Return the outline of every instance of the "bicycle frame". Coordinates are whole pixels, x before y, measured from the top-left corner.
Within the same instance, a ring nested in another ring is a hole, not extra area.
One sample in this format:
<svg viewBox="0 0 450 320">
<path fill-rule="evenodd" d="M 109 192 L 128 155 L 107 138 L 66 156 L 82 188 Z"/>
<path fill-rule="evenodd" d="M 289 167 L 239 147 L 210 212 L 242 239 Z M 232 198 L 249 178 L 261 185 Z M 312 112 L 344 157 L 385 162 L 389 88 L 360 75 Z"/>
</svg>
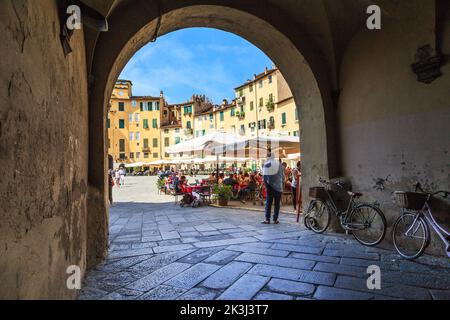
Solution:
<svg viewBox="0 0 450 320">
<path fill-rule="evenodd" d="M 347 219 L 352 210 L 356 207 L 356 203 L 353 197 L 350 197 L 350 198 L 347 209 L 344 211 L 340 211 L 337 207 L 331 195 L 328 190 L 329 189 L 325 189 L 327 196 L 326 204 L 340 220 L 340 224 L 343 229 L 348 231 L 365 229 L 364 228 L 367 226 L 363 225 L 352 224 L 352 226 L 348 223 Z M 359 225 L 362 228 L 358 228 Z"/>
<path fill-rule="evenodd" d="M 412 237 L 411 232 L 416 224 L 419 218 L 424 218 L 428 225 L 432 227 L 435 232 L 437 233 L 441 240 L 446 245 L 444 246 L 449 247 L 450 243 L 446 238 L 450 236 L 450 232 L 445 230 L 442 226 L 437 223 L 433 215 L 430 207 L 427 201 L 421 211 L 416 214 L 415 219 L 409 228 L 405 233 L 408 236 Z M 414 230 L 413 234 L 418 230 Z M 430 236 L 428 235 L 428 241 Z M 450 253 L 446 253 L 449 255 L 450 257 Z"/>
</svg>

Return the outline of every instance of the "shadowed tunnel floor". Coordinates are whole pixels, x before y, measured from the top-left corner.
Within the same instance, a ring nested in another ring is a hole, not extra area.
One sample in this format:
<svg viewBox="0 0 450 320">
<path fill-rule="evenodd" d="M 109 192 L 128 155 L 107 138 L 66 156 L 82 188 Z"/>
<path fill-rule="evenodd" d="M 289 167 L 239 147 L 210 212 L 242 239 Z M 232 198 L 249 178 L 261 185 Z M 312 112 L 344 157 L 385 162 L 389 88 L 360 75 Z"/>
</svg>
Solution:
<svg viewBox="0 0 450 320">
<path fill-rule="evenodd" d="M 281 215 L 281 225 L 262 225 L 263 213 L 207 207 L 192 209 L 175 205 L 172 197 L 157 194 L 155 177 L 129 177 L 124 188 L 114 190 L 116 204 L 110 211 L 110 248 L 107 260 L 88 273 L 78 299 L 141 299 L 159 300 L 170 299 L 206 300 L 219 299 L 233 300 L 332 299 L 450 299 L 450 264 L 448 259 L 424 256 L 414 262 L 407 261 L 401 258 L 392 250 L 365 247 L 356 242 L 351 235 L 316 235 L 295 222 L 295 215 Z M 381 290 L 368 290 L 366 283 L 368 276 L 367 267 L 371 265 L 378 265 L 381 270 Z"/>
</svg>

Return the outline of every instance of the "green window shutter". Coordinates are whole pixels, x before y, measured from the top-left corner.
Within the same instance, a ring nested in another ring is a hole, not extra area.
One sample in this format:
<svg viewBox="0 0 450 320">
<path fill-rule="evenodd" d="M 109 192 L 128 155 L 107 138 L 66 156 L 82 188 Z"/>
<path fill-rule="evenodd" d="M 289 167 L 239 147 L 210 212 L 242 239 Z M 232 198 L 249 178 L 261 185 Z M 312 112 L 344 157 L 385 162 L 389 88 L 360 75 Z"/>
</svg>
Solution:
<svg viewBox="0 0 450 320">
<path fill-rule="evenodd" d="M 210 113 L 209 116 L 210 120 L 213 120 L 214 115 L 212 114 L 214 113 Z"/>
<path fill-rule="evenodd" d="M 160 103 L 159 102 L 155 102 L 155 109 L 156 111 L 160 111 Z"/>
<path fill-rule="evenodd" d="M 119 119 L 119 127 L 120 129 L 124 129 L 125 127 L 125 120 L 121 119 Z"/>
<path fill-rule="evenodd" d="M 157 119 L 153 119 L 152 122 L 152 127 L 154 128 L 158 128 L 158 124 Z"/>
<path fill-rule="evenodd" d="M 222 110 L 220 113 L 220 121 L 224 121 L 224 113 Z"/>
<path fill-rule="evenodd" d="M 179 144 L 180 142 L 180 137 L 176 137 L 175 140 L 175 144 Z"/>
<path fill-rule="evenodd" d="M 107 122 L 107 127 L 109 130 L 110 126 L 110 120 L 108 117 Z"/>
<path fill-rule="evenodd" d="M 125 110 L 125 106 L 124 102 L 119 102 L 118 105 L 118 110 L 122 112 Z"/>
<path fill-rule="evenodd" d="M 282 124 L 285 125 L 286 123 L 286 113 L 282 113 Z"/>
<path fill-rule="evenodd" d="M 144 139 L 144 148 L 148 148 L 148 139 Z"/>
<path fill-rule="evenodd" d="M 153 103 L 152 102 L 148 102 L 148 109 L 149 111 L 153 111 Z"/>
<path fill-rule="evenodd" d="M 187 128 L 190 129 L 191 129 L 191 121 L 187 121 Z"/>
<path fill-rule="evenodd" d="M 202 131 L 202 132 L 203 137 L 206 133 L 206 130 L 204 128 Z"/>
<path fill-rule="evenodd" d="M 143 127 L 144 129 L 148 129 L 149 127 L 148 123 L 148 119 L 144 119 L 143 122 Z"/>
<path fill-rule="evenodd" d="M 143 102 L 140 102 L 140 110 L 141 112 L 144 111 L 144 107 Z"/>
<path fill-rule="evenodd" d="M 124 139 L 120 139 L 119 142 L 119 151 L 121 152 L 125 152 L 125 141 Z"/>
<path fill-rule="evenodd" d="M 153 147 L 156 148 L 158 147 L 158 140 L 159 139 L 155 138 L 153 140 Z"/>
</svg>

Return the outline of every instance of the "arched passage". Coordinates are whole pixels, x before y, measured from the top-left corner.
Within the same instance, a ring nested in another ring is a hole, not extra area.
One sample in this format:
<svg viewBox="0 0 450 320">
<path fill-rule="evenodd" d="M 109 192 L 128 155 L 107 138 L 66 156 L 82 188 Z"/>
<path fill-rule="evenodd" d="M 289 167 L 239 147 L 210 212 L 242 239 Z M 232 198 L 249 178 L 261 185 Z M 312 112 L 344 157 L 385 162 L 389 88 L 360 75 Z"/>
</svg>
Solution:
<svg viewBox="0 0 450 320">
<path fill-rule="evenodd" d="M 244 38 L 258 47 L 270 57 L 284 75 L 293 93 L 298 109 L 301 127 L 303 180 L 304 190 L 316 182 L 318 176 L 330 177 L 337 174 L 336 152 L 334 138 L 335 134 L 333 106 L 325 61 L 313 42 L 305 36 L 294 22 L 287 19 L 281 19 L 269 22 L 267 16 L 258 16 L 257 5 L 249 6 L 249 11 L 239 10 L 230 6 L 206 5 L 187 5 L 165 11 L 161 16 L 161 25 L 159 36 L 181 29 L 191 27 L 209 27 L 231 32 Z M 158 24 L 159 8 L 140 3 L 133 6 L 123 7 L 126 12 L 117 9 L 121 17 L 113 15 L 110 19 L 111 30 L 98 39 L 92 65 L 91 76 L 95 84 L 91 87 L 90 106 L 90 159 L 89 178 L 90 182 L 88 224 L 88 264 L 92 265 L 102 258 L 106 248 L 108 221 L 106 202 L 105 153 L 106 131 L 105 127 L 108 103 L 115 81 L 130 58 L 142 47 L 151 41 Z M 289 30 L 289 37 L 283 32 Z"/>
</svg>

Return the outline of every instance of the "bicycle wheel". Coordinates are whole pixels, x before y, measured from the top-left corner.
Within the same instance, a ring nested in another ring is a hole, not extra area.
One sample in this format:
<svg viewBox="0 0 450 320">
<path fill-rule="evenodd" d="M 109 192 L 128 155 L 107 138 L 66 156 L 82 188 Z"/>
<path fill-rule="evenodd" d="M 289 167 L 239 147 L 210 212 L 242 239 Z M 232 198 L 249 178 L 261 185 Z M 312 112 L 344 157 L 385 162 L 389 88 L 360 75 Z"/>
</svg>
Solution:
<svg viewBox="0 0 450 320">
<path fill-rule="evenodd" d="M 362 244 L 368 246 L 375 246 L 382 242 L 385 236 L 387 224 L 383 212 L 376 206 L 369 204 L 359 204 L 352 212 L 349 218 L 349 225 L 356 240 Z"/>
<path fill-rule="evenodd" d="M 328 228 L 330 221 L 330 215 L 327 204 L 323 201 L 319 199 L 311 201 L 304 219 L 305 226 L 316 233 L 322 233 Z"/>
<path fill-rule="evenodd" d="M 413 260 L 419 257 L 424 251 L 428 242 L 428 229 L 426 224 L 422 218 L 417 216 L 417 214 L 407 212 L 398 218 L 393 227 L 393 243 L 396 250 L 402 257 L 409 260 Z"/>
</svg>

